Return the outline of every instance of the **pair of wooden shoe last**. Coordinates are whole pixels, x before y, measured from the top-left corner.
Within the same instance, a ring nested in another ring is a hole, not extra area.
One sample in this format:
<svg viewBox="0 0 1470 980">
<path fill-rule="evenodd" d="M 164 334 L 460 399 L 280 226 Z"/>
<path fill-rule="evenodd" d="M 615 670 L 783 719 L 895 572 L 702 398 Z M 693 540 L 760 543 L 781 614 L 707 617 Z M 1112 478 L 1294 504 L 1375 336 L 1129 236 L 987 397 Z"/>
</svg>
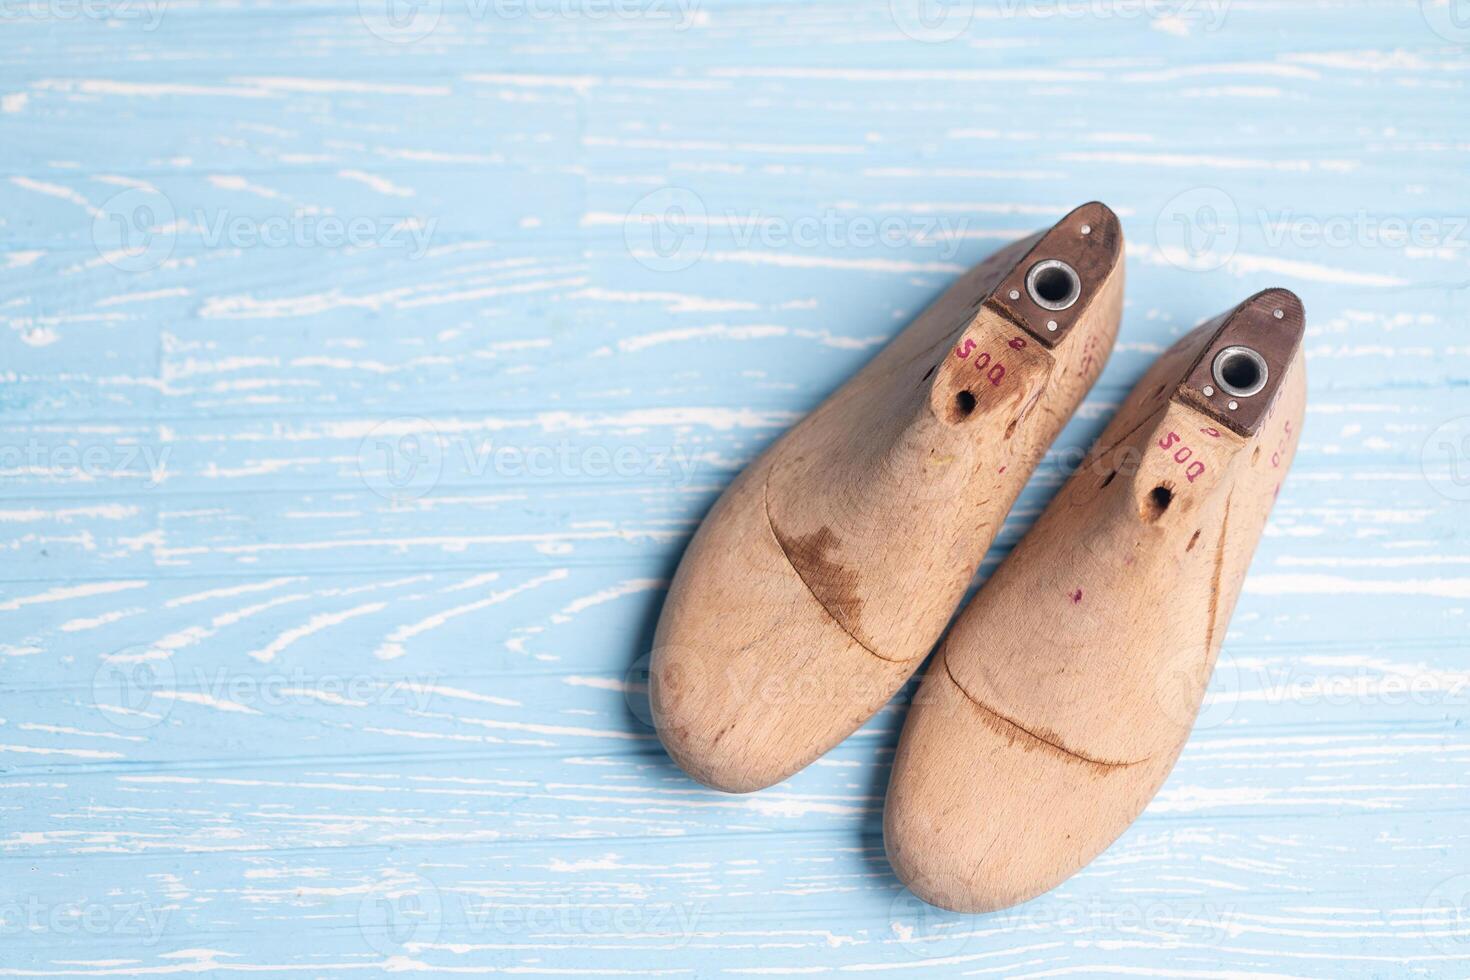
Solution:
<svg viewBox="0 0 1470 980">
<path fill-rule="evenodd" d="M 1025 901 L 1059 884 L 1116 839 L 1160 788 L 1188 737 L 1254 548 L 1295 448 L 1304 409 L 1303 309 L 1294 293 L 1271 288 L 1193 330 L 1160 357 L 1129 396 L 1090 454 L 949 630 L 907 715 L 888 790 L 884 826 L 887 853 L 900 878 L 924 900 L 957 911 L 990 911 Z M 746 469 L 716 502 L 683 557 L 659 622 L 650 672 L 651 701 L 660 738 L 675 761 L 699 781 L 730 792 L 752 791 L 780 781 L 831 749 L 885 704 L 932 650 L 1023 485 L 1101 372 L 1116 337 L 1123 297 L 1123 234 L 1109 208 L 1093 202 L 971 269 L 862 370 Z"/>
</svg>

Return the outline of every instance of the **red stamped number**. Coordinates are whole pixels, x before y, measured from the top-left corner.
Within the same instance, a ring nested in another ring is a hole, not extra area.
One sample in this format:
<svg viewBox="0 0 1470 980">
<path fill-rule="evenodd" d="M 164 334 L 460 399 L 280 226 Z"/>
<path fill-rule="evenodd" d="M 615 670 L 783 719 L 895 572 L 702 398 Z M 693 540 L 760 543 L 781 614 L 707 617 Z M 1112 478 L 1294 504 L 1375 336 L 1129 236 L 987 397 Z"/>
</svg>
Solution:
<svg viewBox="0 0 1470 980">
<path fill-rule="evenodd" d="M 1202 460 L 1194 459 L 1194 450 L 1182 441 L 1181 437 L 1176 432 L 1170 431 L 1158 440 L 1158 447 L 1165 450 L 1172 450 L 1172 457 L 1174 461 L 1184 467 L 1186 478 L 1191 484 L 1206 471 L 1206 465 Z M 1202 430 L 1209 436 L 1209 430 Z"/>
<path fill-rule="evenodd" d="M 976 370 L 982 372 L 992 385 L 999 386 L 1004 378 L 1007 370 L 999 355 L 993 355 L 988 351 L 977 351 L 977 341 L 967 337 L 954 351 L 954 355 L 961 360 L 969 360 L 974 354 L 973 364 Z M 1023 338 L 1015 337 L 1006 344 L 1011 350 L 1022 350 L 1027 344 Z"/>
</svg>

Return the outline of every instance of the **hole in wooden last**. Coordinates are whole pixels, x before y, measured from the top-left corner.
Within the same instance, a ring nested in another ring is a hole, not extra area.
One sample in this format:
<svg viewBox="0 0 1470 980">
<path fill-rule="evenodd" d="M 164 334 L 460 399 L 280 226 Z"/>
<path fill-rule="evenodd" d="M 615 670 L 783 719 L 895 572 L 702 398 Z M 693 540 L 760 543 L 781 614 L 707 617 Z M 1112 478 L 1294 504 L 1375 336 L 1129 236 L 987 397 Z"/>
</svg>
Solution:
<svg viewBox="0 0 1470 980">
<path fill-rule="evenodd" d="M 974 410 L 977 404 L 975 395 L 967 390 L 961 390 L 956 394 L 952 408 L 951 415 L 952 421 L 959 421 L 969 416 Z"/>
<path fill-rule="evenodd" d="M 1168 486 L 1160 484 L 1152 489 L 1145 500 L 1143 518 L 1151 523 L 1157 520 L 1168 508 L 1172 502 L 1173 492 Z"/>
</svg>

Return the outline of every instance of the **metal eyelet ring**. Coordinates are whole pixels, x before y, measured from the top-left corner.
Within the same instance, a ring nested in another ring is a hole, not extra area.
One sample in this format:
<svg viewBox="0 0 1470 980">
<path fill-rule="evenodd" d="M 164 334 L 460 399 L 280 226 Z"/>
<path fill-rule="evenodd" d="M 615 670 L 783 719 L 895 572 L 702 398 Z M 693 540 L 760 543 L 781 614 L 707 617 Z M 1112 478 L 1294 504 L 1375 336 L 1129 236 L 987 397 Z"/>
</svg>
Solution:
<svg viewBox="0 0 1470 980">
<path fill-rule="evenodd" d="M 1067 263 L 1058 259 L 1044 259 L 1032 265 L 1025 276 L 1025 287 L 1032 301 L 1045 310 L 1058 311 L 1068 309 L 1076 303 L 1080 296 L 1082 285 L 1077 272 Z"/>
<path fill-rule="evenodd" d="M 1232 345 L 1221 350 L 1214 359 L 1212 365 L 1212 375 L 1219 388 L 1227 394 L 1240 399 L 1256 395 L 1265 387 L 1268 377 L 1268 365 L 1263 356 L 1251 347 Z"/>
</svg>

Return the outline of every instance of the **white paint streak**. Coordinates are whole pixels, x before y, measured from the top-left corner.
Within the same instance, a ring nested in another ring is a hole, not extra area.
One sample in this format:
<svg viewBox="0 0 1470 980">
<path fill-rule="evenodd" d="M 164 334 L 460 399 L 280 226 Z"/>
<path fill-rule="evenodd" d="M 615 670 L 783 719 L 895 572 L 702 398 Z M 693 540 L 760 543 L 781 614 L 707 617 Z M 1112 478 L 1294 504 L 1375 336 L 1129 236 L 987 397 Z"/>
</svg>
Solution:
<svg viewBox="0 0 1470 980">
<path fill-rule="evenodd" d="M 501 603 L 517 595 L 549 582 L 564 579 L 570 573 L 565 569 L 557 569 L 507 590 L 495 592 L 483 599 L 453 607 L 431 615 L 415 623 L 399 627 L 389 634 L 375 652 L 375 656 L 382 660 L 396 659 L 406 654 L 404 643 L 414 637 L 438 627 L 451 620 Z"/>
<path fill-rule="evenodd" d="M 31 605 L 58 602 L 101 595 L 142 588 L 149 584 L 145 580 L 125 580 L 73 586 L 62 586 L 54 587 L 44 592 L 12 599 L 0 603 L 0 611 L 10 611 Z"/>
<path fill-rule="evenodd" d="M 386 603 L 376 602 L 358 606 L 347 610 L 315 615 L 307 623 L 286 631 L 261 648 L 250 652 L 249 656 L 262 662 L 271 662 L 288 647 L 302 639 L 354 618 L 379 611 L 386 607 Z"/>
</svg>

